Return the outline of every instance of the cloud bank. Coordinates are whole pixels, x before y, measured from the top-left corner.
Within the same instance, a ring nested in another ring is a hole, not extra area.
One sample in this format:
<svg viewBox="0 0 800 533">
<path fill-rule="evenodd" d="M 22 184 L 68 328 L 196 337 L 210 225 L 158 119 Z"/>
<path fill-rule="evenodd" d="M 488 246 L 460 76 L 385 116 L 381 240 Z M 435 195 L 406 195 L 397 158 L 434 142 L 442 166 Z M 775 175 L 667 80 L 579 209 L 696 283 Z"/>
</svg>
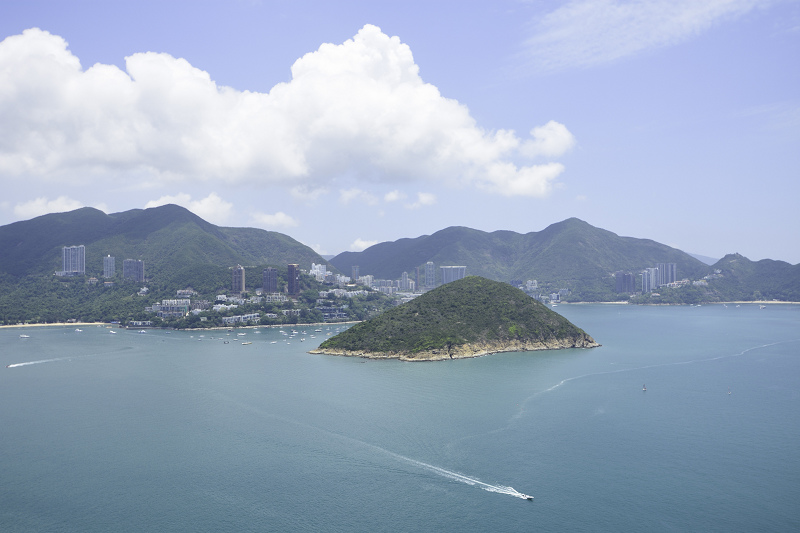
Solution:
<svg viewBox="0 0 800 533">
<path fill-rule="evenodd" d="M 222 199 L 217 194 L 212 192 L 205 198 L 198 200 L 192 200 L 191 195 L 184 193 L 180 193 L 176 195 L 165 195 L 156 200 L 151 201 L 146 204 L 144 208 L 149 208 L 156 207 L 168 204 L 175 204 L 184 207 L 204 219 L 215 224 L 222 224 L 227 220 L 233 209 L 233 204 Z"/>
<path fill-rule="evenodd" d="M 33 200 L 15 205 L 13 209 L 14 214 L 23 219 L 29 219 L 45 214 L 71 211 L 85 206 L 82 203 L 66 196 L 60 196 L 52 201 L 46 197 L 38 197 Z"/>
<path fill-rule="evenodd" d="M 35 28 L 0 41 L 0 175 L 7 179 L 52 181 L 67 178 L 89 182 L 100 177 L 134 178 L 143 185 L 208 182 L 229 185 L 284 186 L 291 190 L 324 191 L 333 180 L 343 188 L 359 182 L 395 184 L 417 181 L 472 187 L 503 195 L 544 196 L 565 168 L 559 163 L 535 160 L 560 156 L 575 141 L 563 125 L 553 122 L 533 130 L 531 138 L 521 138 L 510 130 L 487 131 L 479 127 L 465 106 L 441 95 L 438 89 L 422 80 L 409 47 L 398 38 L 385 35 L 377 26 L 365 25 L 352 39 L 340 44 L 325 44 L 297 60 L 291 68 L 292 80 L 275 86 L 266 94 L 218 86 L 208 73 L 168 54 L 148 52 L 125 57 L 125 71 L 113 65 L 96 64 L 84 69 L 63 38 Z M 224 215 L 224 206 L 207 199 L 206 209 Z"/>
<path fill-rule="evenodd" d="M 651 49 L 664 47 L 682 42 L 724 20 L 740 16 L 758 7 L 773 3 L 769 0 L 573 0 L 544 16 L 532 26 L 533 36 L 525 42 L 527 67 L 542 71 L 553 71 L 576 67 L 585 67 L 607 63 Z"/>
</svg>

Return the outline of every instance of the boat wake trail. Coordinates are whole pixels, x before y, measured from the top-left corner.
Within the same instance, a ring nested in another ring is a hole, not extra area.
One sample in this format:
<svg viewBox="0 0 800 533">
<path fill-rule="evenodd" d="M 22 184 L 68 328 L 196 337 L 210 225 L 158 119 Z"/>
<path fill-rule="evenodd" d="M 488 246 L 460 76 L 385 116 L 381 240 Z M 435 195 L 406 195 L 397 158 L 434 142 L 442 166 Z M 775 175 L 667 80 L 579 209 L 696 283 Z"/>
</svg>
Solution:
<svg viewBox="0 0 800 533">
<path fill-rule="evenodd" d="M 475 486 L 484 490 L 491 492 L 508 495 L 524 499 L 534 499 L 532 497 L 520 492 L 509 486 L 495 485 L 484 482 L 472 477 L 439 467 L 384 450 L 385 451 L 396 458 L 454 481 L 457 481 L 471 486 Z"/>
<path fill-rule="evenodd" d="M 497 485 L 487 483 L 475 478 L 404 456 L 377 445 L 334 431 L 298 420 L 267 412 L 262 409 L 237 400 L 230 396 L 222 394 L 217 394 L 216 399 L 233 403 L 254 414 L 303 428 L 323 433 L 327 436 L 343 440 L 371 450 L 377 453 L 388 456 L 399 462 L 403 462 L 454 481 L 477 487 L 489 492 L 508 495 L 527 500 L 533 500 L 533 497 L 520 492 L 509 486 Z"/>
<path fill-rule="evenodd" d="M 42 360 L 33 361 L 10 364 L 5 368 L 13 368 L 26 366 L 45 363 L 52 362 L 67 360 L 73 359 L 70 357 L 66 357 L 64 358 L 57 358 Z"/>
</svg>

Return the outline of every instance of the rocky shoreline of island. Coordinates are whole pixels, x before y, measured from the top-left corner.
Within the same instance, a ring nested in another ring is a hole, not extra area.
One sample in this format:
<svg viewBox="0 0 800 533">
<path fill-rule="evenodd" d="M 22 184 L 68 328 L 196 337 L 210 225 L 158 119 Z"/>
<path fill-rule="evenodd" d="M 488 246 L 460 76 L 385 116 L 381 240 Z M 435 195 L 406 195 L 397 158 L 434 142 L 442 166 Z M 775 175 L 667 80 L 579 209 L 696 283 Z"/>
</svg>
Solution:
<svg viewBox="0 0 800 533">
<path fill-rule="evenodd" d="M 416 352 L 397 351 L 383 352 L 372 352 L 361 350 L 349 350 L 329 348 L 318 348 L 308 352 L 312 354 L 320 354 L 371 359 L 398 359 L 402 361 L 434 361 L 471 358 L 506 352 L 522 352 L 582 348 L 592 348 L 602 346 L 586 333 L 573 338 L 551 339 L 543 341 L 537 340 L 502 342 L 481 342 L 464 344 L 447 348 Z"/>
</svg>

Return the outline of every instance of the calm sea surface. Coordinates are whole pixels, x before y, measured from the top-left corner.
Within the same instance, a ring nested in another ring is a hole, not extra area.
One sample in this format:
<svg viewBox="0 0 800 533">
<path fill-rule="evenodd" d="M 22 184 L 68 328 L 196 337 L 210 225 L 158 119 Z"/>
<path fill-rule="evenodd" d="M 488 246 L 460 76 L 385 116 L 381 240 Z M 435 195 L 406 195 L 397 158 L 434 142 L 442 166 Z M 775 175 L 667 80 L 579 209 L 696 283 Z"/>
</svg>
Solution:
<svg viewBox="0 0 800 533">
<path fill-rule="evenodd" d="M 403 363 L 306 354 L 326 336 L 329 328 L 297 327 L 308 334 L 290 338 L 276 329 L 195 332 L 131 331 L 92 327 L 0 328 L 0 531 L 43 531 L 776 531 L 800 531 L 800 305 L 669 307 L 560 305 L 557 310 L 604 344 L 598 349 L 506 354 L 437 363 Z"/>
</svg>

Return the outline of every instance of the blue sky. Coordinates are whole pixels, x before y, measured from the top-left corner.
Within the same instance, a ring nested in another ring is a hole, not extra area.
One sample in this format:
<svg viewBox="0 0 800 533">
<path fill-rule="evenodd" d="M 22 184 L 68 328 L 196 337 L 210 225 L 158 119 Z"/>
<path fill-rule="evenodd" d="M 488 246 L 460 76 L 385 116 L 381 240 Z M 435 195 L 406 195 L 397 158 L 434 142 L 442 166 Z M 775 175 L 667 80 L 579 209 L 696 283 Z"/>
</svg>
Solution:
<svg viewBox="0 0 800 533">
<path fill-rule="evenodd" d="M 624 236 L 647 238 L 712 258 L 737 251 L 752 259 L 772 258 L 800 264 L 800 184 L 800 2 L 792 0 L 615 0 L 456 2 L 265 2 L 245 1 L 5 2 L 0 27 L 0 225 L 88 205 L 110 213 L 171 202 L 180 204 L 218 225 L 258 227 L 285 233 L 327 255 L 380 242 L 428 234 L 453 225 L 527 233 L 572 216 Z"/>
</svg>

